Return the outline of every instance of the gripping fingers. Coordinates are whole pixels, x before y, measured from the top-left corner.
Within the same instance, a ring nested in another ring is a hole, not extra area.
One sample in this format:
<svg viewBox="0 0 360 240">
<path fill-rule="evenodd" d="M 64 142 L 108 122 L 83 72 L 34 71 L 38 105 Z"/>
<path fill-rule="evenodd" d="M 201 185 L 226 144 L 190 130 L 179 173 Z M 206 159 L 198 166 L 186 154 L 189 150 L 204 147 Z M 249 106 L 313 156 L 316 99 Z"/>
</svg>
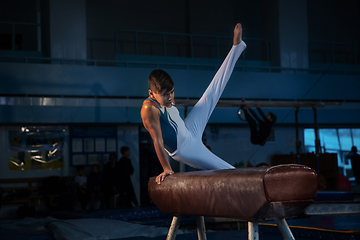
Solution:
<svg viewBox="0 0 360 240">
<path fill-rule="evenodd" d="M 167 178 L 165 177 L 174 173 L 173 171 L 170 172 L 163 172 L 159 175 L 156 177 L 156 182 L 157 184 L 161 184 L 162 180 L 163 182 L 165 178 Z"/>
</svg>

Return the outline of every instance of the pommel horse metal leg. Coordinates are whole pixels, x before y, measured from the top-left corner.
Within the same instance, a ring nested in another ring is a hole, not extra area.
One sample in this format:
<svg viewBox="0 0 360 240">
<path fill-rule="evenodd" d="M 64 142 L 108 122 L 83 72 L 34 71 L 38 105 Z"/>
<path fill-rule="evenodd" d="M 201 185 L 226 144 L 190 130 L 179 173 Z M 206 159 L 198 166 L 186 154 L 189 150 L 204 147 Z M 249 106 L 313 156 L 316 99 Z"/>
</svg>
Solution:
<svg viewBox="0 0 360 240">
<path fill-rule="evenodd" d="M 259 239 L 258 222 L 248 222 L 248 240 L 259 240 Z"/>
<path fill-rule="evenodd" d="M 204 216 L 196 216 L 197 232 L 198 236 L 198 240 L 206 240 L 206 231 L 205 227 Z"/>
<path fill-rule="evenodd" d="M 283 218 L 276 218 L 274 219 L 284 239 L 285 240 L 295 240 L 295 239 L 285 219 Z"/>
<path fill-rule="evenodd" d="M 172 221 L 168 234 L 166 240 L 175 240 L 177 232 L 179 228 L 182 216 L 180 215 L 176 216 L 174 216 L 172 220 Z"/>
<path fill-rule="evenodd" d="M 176 215 L 178 216 L 174 216 L 168 233 L 166 240 L 175 240 L 180 224 L 181 218 L 183 216 L 179 215 Z M 203 216 L 197 216 L 196 219 L 197 228 L 198 240 L 206 240 L 206 231 L 205 227 L 204 218 Z"/>
</svg>

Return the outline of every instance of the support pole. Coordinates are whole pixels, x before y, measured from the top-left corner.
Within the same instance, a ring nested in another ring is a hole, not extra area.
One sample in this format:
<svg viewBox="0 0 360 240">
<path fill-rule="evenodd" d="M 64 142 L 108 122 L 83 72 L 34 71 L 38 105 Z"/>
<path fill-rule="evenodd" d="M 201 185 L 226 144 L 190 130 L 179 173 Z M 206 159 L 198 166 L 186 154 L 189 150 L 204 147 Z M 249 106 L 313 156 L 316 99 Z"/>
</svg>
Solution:
<svg viewBox="0 0 360 240">
<path fill-rule="evenodd" d="M 206 231 L 205 227 L 204 216 L 196 216 L 197 232 L 198 236 L 198 240 L 206 240 Z"/>
<path fill-rule="evenodd" d="M 298 119 L 299 107 L 296 107 L 295 115 L 295 119 L 296 135 L 296 150 L 297 164 L 300 164 L 301 163 L 300 154 L 301 141 L 299 141 L 299 132 Z"/>
<path fill-rule="evenodd" d="M 248 222 L 248 240 L 259 240 L 259 239 L 258 222 Z"/>
<path fill-rule="evenodd" d="M 275 219 L 274 219 L 284 239 L 285 240 L 295 240 L 295 239 L 285 219 L 283 218 L 280 219 L 276 217 Z"/>
<path fill-rule="evenodd" d="M 41 46 L 41 24 L 40 26 L 41 22 L 41 1 L 39 0 L 36 1 L 37 15 L 37 41 L 38 45 L 37 47 L 37 51 L 40 52 L 42 51 Z"/>
<path fill-rule="evenodd" d="M 317 116 L 317 110 L 314 106 L 313 108 L 314 116 L 314 123 L 315 141 L 316 159 L 317 169 L 316 169 L 318 174 L 320 174 L 320 159 L 319 157 L 321 144 L 320 146 L 320 140 L 318 134 Z"/>
<path fill-rule="evenodd" d="M 182 216 L 180 215 L 176 216 L 174 216 L 172 220 L 172 221 L 168 234 L 166 240 L 175 240 L 177 233 L 177 232 L 179 228 Z"/>
</svg>

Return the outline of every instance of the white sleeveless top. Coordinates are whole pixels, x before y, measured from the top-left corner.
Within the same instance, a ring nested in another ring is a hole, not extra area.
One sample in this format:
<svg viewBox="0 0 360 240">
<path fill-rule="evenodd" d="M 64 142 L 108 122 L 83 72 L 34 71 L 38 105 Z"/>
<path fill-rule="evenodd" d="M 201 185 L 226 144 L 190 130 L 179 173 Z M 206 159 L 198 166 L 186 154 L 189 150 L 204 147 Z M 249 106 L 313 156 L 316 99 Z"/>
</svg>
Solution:
<svg viewBox="0 0 360 240">
<path fill-rule="evenodd" d="M 167 151 L 169 155 L 173 155 L 178 150 L 182 143 L 183 143 L 190 137 L 187 129 L 183 120 L 180 115 L 178 110 L 173 103 L 171 107 L 167 108 L 159 104 L 155 99 L 148 98 L 144 100 L 149 100 L 155 103 L 158 107 L 160 111 L 160 123 L 164 145 L 165 150 Z"/>
</svg>

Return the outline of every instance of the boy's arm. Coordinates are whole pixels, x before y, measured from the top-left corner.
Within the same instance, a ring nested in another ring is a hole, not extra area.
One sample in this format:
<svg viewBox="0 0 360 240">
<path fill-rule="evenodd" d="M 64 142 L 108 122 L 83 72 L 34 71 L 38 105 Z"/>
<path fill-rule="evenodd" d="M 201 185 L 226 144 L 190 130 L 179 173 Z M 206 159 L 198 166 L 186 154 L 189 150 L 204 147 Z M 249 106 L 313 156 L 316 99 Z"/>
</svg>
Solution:
<svg viewBox="0 0 360 240">
<path fill-rule="evenodd" d="M 141 110 L 141 115 L 144 126 L 150 134 L 153 140 L 156 153 L 159 160 L 164 170 L 161 174 L 156 177 L 156 181 L 159 185 L 165 178 L 167 176 L 174 173 L 171 167 L 166 153 L 164 147 L 159 117 L 160 113 L 158 108 L 150 103 L 148 104 L 144 103 L 144 104 Z"/>
</svg>

